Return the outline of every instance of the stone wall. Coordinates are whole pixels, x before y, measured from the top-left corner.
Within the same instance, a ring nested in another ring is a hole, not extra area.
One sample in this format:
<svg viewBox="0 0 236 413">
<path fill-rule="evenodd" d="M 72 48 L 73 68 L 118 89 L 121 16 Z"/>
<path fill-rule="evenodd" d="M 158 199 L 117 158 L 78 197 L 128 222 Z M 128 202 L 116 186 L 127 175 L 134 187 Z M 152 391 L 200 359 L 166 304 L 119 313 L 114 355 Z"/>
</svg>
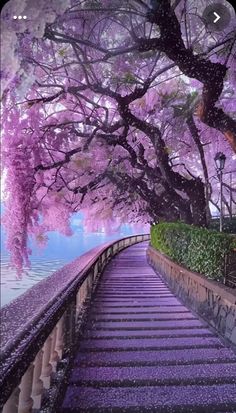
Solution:
<svg viewBox="0 0 236 413">
<path fill-rule="evenodd" d="M 182 299 L 185 304 L 194 310 L 205 319 L 223 336 L 236 345 L 236 290 L 225 286 L 215 281 L 209 279 L 202 275 L 193 272 L 179 265 L 160 252 L 149 246 L 147 253 L 147 258 L 149 263 L 166 281 L 173 292 Z"/>
</svg>

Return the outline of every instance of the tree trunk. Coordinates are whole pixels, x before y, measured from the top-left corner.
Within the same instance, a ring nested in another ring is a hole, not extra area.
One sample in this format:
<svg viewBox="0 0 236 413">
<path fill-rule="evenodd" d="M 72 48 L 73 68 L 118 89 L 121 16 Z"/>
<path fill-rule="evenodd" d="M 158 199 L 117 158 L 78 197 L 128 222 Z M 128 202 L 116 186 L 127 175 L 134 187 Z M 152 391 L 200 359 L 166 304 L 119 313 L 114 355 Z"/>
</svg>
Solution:
<svg viewBox="0 0 236 413">
<path fill-rule="evenodd" d="M 203 227 L 207 227 L 207 204 L 206 200 L 204 183 L 203 183 L 199 178 L 188 192 L 189 198 L 190 198 L 192 218 L 193 224 L 197 226 Z"/>
<path fill-rule="evenodd" d="M 193 217 L 191 209 L 192 208 L 188 205 L 186 205 L 186 207 L 181 209 L 180 212 L 180 220 L 187 224 L 191 225 L 192 223 L 193 225 Z"/>
</svg>

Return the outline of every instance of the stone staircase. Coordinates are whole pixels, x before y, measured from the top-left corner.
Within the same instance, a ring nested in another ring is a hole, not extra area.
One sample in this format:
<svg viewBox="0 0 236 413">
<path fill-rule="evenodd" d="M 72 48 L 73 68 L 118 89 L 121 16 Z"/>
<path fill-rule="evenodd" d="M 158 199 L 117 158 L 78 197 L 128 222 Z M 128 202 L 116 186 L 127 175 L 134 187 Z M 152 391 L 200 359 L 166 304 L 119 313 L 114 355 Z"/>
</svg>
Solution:
<svg viewBox="0 0 236 413">
<path fill-rule="evenodd" d="M 236 412 L 236 354 L 207 325 L 181 303 L 170 291 L 168 287 L 146 262 L 146 242 L 128 248 L 117 255 L 106 268 L 98 285 L 91 304 L 85 329 L 65 385 L 58 413 L 97 413 L 148 412 L 195 413 L 193 412 L 211 413 Z"/>
</svg>

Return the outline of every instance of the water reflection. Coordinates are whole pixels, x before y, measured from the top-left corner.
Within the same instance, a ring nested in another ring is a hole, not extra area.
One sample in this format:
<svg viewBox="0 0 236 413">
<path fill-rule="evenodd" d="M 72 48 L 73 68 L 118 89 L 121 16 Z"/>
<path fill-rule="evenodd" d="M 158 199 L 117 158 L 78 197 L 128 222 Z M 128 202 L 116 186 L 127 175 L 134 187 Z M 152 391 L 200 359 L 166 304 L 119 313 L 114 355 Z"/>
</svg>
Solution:
<svg viewBox="0 0 236 413">
<path fill-rule="evenodd" d="M 32 259 L 32 267 L 27 273 L 23 275 L 21 279 L 18 278 L 15 271 L 9 267 L 9 257 L 4 253 L 1 258 L 1 307 L 8 303 L 23 293 L 35 284 L 40 281 L 65 264 L 68 261 L 60 260 L 49 260 L 45 261 L 41 259 Z"/>
<path fill-rule="evenodd" d="M 41 251 L 34 245 L 31 246 L 33 251 L 31 260 L 32 266 L 19 280 L 15 271 L 9 267 L 9 257 L 4 248 L 4 233 L 1 245 L 2 243 L 1 266 L 1 307 L 13 300 L 35 284 L 55 271 L 62 266 L 78 257 L 90 249 L 105 242 L 133 233 L 132 228 L 126 228 L 122 232 L 107 236 L 103 233 L 93 233 L 87 234 L 81 231 L 77 232 L 72 237 L 66 237 L 58 234 L 52 233 L 49 234 L 49 240 L 47 248 Z"/>
</svg>

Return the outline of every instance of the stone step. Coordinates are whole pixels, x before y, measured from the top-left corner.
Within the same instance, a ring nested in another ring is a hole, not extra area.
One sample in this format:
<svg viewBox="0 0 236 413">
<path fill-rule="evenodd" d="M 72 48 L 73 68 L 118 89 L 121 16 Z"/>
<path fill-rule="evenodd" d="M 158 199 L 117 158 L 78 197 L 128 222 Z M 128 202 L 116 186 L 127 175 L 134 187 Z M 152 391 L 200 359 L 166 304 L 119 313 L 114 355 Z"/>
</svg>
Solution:
<svg viewBox="0 0 236 413">
<path fill-rule="evenodd" d="M 173 295 L 169 294 L 160 294 L 156 293 L 148 294 L 133 294 L 127 295 L 116 293 L 118 294 L 108 294 L 104 293 L 102 294 L 96 294 L 96 300 L 121 300 L 119 299 L 126 300 L 146 300 L 153 299 L 151 300 L 159 299 L 166 299 L 171 298 L 172 300 Z"/>
<path fill-rule="evenodd" d="M 107 292 L 118 291 L 121 293 L 126 293 L 131 291 L 134 292 L 141 292 L 146 291 L 148 292 L 153 291 L 162 293 L 166 292 L 170 293 L 170 289 L 169 291 L 165 286 L 161 286 L 153 284 L 140 286 L 140 284 L 138 283 L 133 285 L 124 283 L 121 285 L 116 285 L 104 286 L 103 284 L 97 288 L 97 292 Z"/>
<path fill-rule="evenodd" d="M 116 287 L 111 288 L 111 287 L 97 289 L 96 292 L 98 294 L 115 294 L 117 293 L 121 295 L 123 294 L 126 295 L 131 293 L 132 294 L 140 294 L 142 295 L 143 293 L 148 294 L 157 294 L 155 293 L 164 294 L 173 295 L 171 292 L 166 289 L 162 289 L 158 287 L 155 286 L 147 288 L 147 287 L 140 288 L 140 286 L 135 288 L 131 286 L 129 287 L 126 286 L 125 289 L 123 286 L 122 288 Z"/>
<path fill-rule="evenodd" d="M 161 293 L 165 293 L 166 292 L 170 293 L 170 291 L 168 288 L 160 287 L 156 285 L 145 286 L 135 285 L 136 286 L 128 285 L 123 285 L 121 286 L 117 285 L 113 285 L 107 286 L 101 285 L 96 291 L 97 293 L 104 292 L 108 292 L 110 293 L 118 291 L 125 294 L 129 293 L 130 291 L 135 292 L 144 292 L 142 291 L 148 292 L 157 291 Z"/>
<path fill-rule="evenodd" d="M 179 308 L 183 306 L 178 302 L 173 304 L 168 303 L 168 302 L 164 304 L 160 303 L 156 303 L 152 304 L 144 303 L 146 304 L 140 303 L 139 305 L 135 304 L 127 304 L 127 303 L 122 306 L 116 304 L 110 303 L 103 303 L 102 301 L 99 303 L 93 302 L 93 304 L 92 308 L 95 309 L 108 309 L 106 308 L 118 310 L 117 309 L 117 308 L 123 310 L 132 310 L 136 311 L 136 309 L 145 309 L 145 311 L 151 309 L 155 308 L 159 309 L 164 308 L 168 308 L 172 310 Z"/>
<path fill-rule="evenodd" d="M 105 330 L 110 329 L 122 329 L 126 330 L 149 329 L 160 329 L 165 328 L 165 329 L 185 327 L 198 327 L 198 326 L 202 327 L 205 325 L 201 321 L 196 319 L 197 320 L 177 320 L 169 321 L 165 320 L 153 321 L 145 321 L 128 322 L 130 321 L 125 322 L 121 322 L 117 321 L 118 322 L 110 321 L 99 322 L 97 321 L 92 323 L 92 329 L 103 329 Z M 89 325 L 86 327 L 89 328 Z"/>
<path fill-rule="evenodd" d="M 137 266 L 132 269 L 133 268 L 126 268 L 119 266 L 115 267 L 117 268 L 111 267 L 110 267 L 108 272 L 103 273 L 102 278 L 104 280 L 112 281 L 114 279 L 119 281 L 124 280 L 131 281 L 135 281 L 139 280 L 141 281 L 148 282 L 148 280 L 152 280 L 163 283 L 163 280 L 159 277 L 152 271 L 145 271 L 144 266 L 140 272 L 140 270 Z"/>
<path fill-rule="evenodd" d="M 157 306 L 142 308 L 143 307 L 137 308 L 127 307 L 119 308 L 121 307 L 115 308 L 106 306 L 97 307 L 93 306 L 91 309 L 90 314 L 106 314 L 108 313 L 112 315 L 127 314 L 161 314 L 166 314 L 185 313 L 189 313 L 190 311 L 186 309 L 186 307 L 180 305 L 172 308 L 171 306 L 161 306 L 157 307 Z"/>
<path fill-rule="evenodd" d="M 69 383 L 71 383 L 88 386 L 99 387 L 107 386 L 111 387 L 128 386 L 159 385 L 200 384 L 236 383 L 236 363 L 224 363 L 222 362 L 218 364 L 202 364 L 195 365 L 195 364 L 180 366 L 156 366 L 134 367 L 77 367 L 73 369 L 69 377 Z"/>
<path fill-rule="evenodd" d="M 110 276 L 106 278 L 102 276 L 102 283 L 110 285 L 115 284 L 131 285 L 146 285 L 167 286 L 164 282 L 160 280 L 155 277 L 150 277 L 143 275 L 139 277 L 115 277 L 111 275 L 112 276 Z"/>
<path fill-rule="evenodd" d="M 146 304 L 151 305 L 155 305 L 160 304 L 164 305 L 168 304 L 171 305 L 175 304 L 179 304 L 178 300 L 174 298 L 164 298 L 156 297 L 155 299 L 145 298 L 140 299 L 136 298 L 132 299 L 128 298 L 123 298 L 123 297 L 118 299 L 118 298 L 114 299 L 110 298 L 97 298 L 99 299 L 94 298 L 92 302 L 94 304 L 99 304 L 104 303 L 104 304 L 108 303 L 112 303 L 120 306 L 127 305 L 133 305 L 137 304 L 142 305 Z"/>
<path fill-rule="evenodd" d="M 229 362 L 236 362 L 236 355 L 232 350 L 224 348 L 206 348 L 202 349 L 191 348 L 187 351 L 184 349 L 166 349 L 166 351 L 142 350 L 131 351 L 127 350 L 119 352 L 119 351 L 114 352 L 110 351 L 102 352 L 103 351 L 91 352 L 78 352 L 73 363 L 76 365 L 85 366 L 148 366 L 170 365 L 197 364 L 220 363 L 228 361 Z"/>
<path fill-rule="evenodd" d="M 162 284 L 165 285 L 165 282 L 153 272 L 148 272 L 144 270 L 143 269 L 142 274 L 139 273 L 137 269 L 135 271 L 131 272 L 130 268 L 126 273 L 125 271 L 120 269 L 121 268 L 117 268 L 117 270 L 108 267 L 109 269 L 108 271 L 103 273 L 102 276 L 102 282 L 105 281 L 109 283 L 110 282 L 120 282 L 126 278 L 128 283 L 129 281 L 130 283 L 140 281 L 140 282 L 145 284 L 150 281 L 158 284 Z"/>
<path fill-rule="evenodd" d="M 133 291 L 131 292 L 150 291 L 169 292 L 171 291 L 164 286 L 162 286 L 154 284 L 143 285 L 143 286 L 138 283 L 132 284 L 134 285 L 123 283 L 121 284 L 107 285 L 107 286 L 103 284 L 100 286 L 98 286 L 96 291 L 101 292 L 113 291 L 126 292 Z"/>
<path fill-rule="evenodd" d="M 144 290 L 142 289 L 134 291 L 134 289 L 128 289 L 124 292 L 125 291 L 119 291 L 118 289 L 112 290 L 114 291 L 104 290 L 96 291 L 96 295 L 100 297 L 101 296 L 105 296 L 114 297 L 118 296 L 119 297 L 124 297 L 126 298 L 132 296 L 130 297 L 136 296 L 140 297 L 153 296 L 155 297 L 158 296 L 162 297 L 163 296 L 173 297 L 173 294 L 169 291 L 160 291 L 156 288 L 151 289 L 153 290 Z"/>
<path fill-rule="evenodd" d="M 92 314 L 90 315 L 89 320 L 100 321 L 100 322 L 105 321 L 134 321 L 141 320 L 145 321 L 164 320 L 179 320 L 196 319 L 196 315 L 195 317 L 191 312 L 177 313 L 178 314 L 172 313 L 171 314 L 165 313 L 161 313 L 157 314 L 153 313 L 145 314 L 131 314 L 127 313 L 125 314 L 113 315 L 108 312 L 105 314 L 96 314 L 98 315 Z"/>
<path fill-rule="evenodd" d="M 135 290 L 131 287 L 127 288 L 126 287 L 125 291 L 121 291 L 117 288 L 113 289 L 114 290 L 108 289 L 101 289 L 96 291 L 96 295 L 101 295 L 108 294 L 112 296 L 119 294 L 117 295 L 123 295 L 124 297 L 128 295 L 137 295 L 137 294 L 141 296 L 146 295 L 152 295 L 156 294 L 172 296 L 174 295 L 169 291 L 167 290 L 160 290 L 157 288 L 152 288 L 148 290 L 147 289 L 143 289 L 142 287 Z"/>
<path fill-rule="evenodd" d="M 186 337 L 190 336 L 194 337 L 213 336 L 215 334 L 208 329 L 204 328 L 189 328 L 191 329 L 181 328 L 183 329 L 169 330 L 171 329 L 163 330 L 133 330 L 129 331 L 117 330 L 112 331 L 106 330 L 94 330 L 86 329 L 86 331 L 83 335 L 83 337 L 88 338 L 108 338 L 110 339 L 118 337 L 123 338 L 145 338 L 150 337 L 154 338 L 167 337 Z"/>
<path fill-rule="evenodd" d="M 82 338 L 80 342 L 80 351 L 106 351 L 108 350 L 113 351 L 117 351 L 147 349 L 166 350 L 164 349 L 191 348 L 215 347 L 219 348 L 224 346 L 219 339 L 215 337 L 198 337 L 170 338 L 166 338 L 154 338 L 156 339 L 148 338 L 143 339 L 141 338 L 135 339 L 137 338 L 122 339 L 116 338 L 111 340 L 109 339 L 103 339 L 91 340 Z"/>
<path fill-rule="evenodd" d="M 144 285 L 142 286 L 149 285 L 156 285 L 161 287 L 162 286 L 166 286 L 166 284 L 161 280 L 156 277 L 149 277 L 144 275 L 143 279 L 139 278 L 127 279 L 128 280 L 123 279 L 120 277 L 115 279 L 115 277 L 111 277 L 107 276 L 105 278 L 103 274 L 101 279 L 103 285 L 120 285 L 124 284 L 124 285 L 128 284 L 133 285 Z"/>
<path fill-rule="evenodd" d="M 166 413 L 195 412 L 216 413 L 221 409 L 225 410 L 236 408 L 236 401 L 235 384 L 226 384 L 222 385 L 205 385 L 175 386 L 164 386 L 124 387 L 101 388 L 69 386 L 66 393 L 60 412 L 67 413 L 78 412 L 78 405 L 80 412 L 99 413 L 114 413 L 137 412 L 141 413 L 150 412 Z"/>
</svg>

